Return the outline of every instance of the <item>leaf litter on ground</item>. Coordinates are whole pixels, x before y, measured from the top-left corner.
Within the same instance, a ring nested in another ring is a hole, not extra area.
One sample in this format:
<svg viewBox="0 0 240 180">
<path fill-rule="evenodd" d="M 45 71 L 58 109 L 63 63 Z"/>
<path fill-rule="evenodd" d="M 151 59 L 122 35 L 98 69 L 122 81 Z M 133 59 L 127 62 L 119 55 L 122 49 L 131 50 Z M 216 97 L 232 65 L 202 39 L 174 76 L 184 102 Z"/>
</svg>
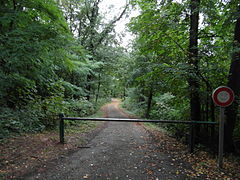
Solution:
<svg viewBox="0 0 240 180">
<path fill-rule="evenodd" d="M 69 153 L 75 151 L 80 148 L 89 148 L 84 146 L 85 142 L 86 136 L 96 133 L 102 129 L 104 125 L 103 123 L 98 123 L 95 128 L 89 128 L 88 131 L 84 132 L 81 131 L 67 132 L 65 136 L 66 144 L 59 144 L 59 139 L 58 132 L 56 131 L 47 132 L 31 134 L 27 134 L 16 137 L 11 138 L 4 142 L 0 142 L 0 179 L 13 179 L 23 175 L 29 172 L 32 168 L 40 166 L 40 169 L 46 167 L 45 163 L 46 164 L 51 161 L 58 158 L 63 158 Z"/>
<path fill-rule="evenodd" d="M 217 155 L 214 156 L 208 152 L 196 149 L 194 153 L 188 153 L 188 149 L 187 146 L 180 142 L 176 139 L 167 135 L 161 131 L 161 129 L 152 128 L 146 125 L 143 125 L 146 130 L 151 134 L 154 141 L 159 150 L 160 151 L 169 155 L 172 159 L 172 163 L 179 163 L 180 166 L 183 166 L 184 162 L 190 163 L 192 169 L 181 169 L 176 170 L 176 175 L 183 173 L 187 173 L 188 178 L 202 178 L 212 180 L 210 179 L 236 180 L 240 179 L 240 164 L 237 160 L 230 156 L 224 158 L 224 166 L 222 169 L 218 168 L 217 163 Z"/>
</svg>

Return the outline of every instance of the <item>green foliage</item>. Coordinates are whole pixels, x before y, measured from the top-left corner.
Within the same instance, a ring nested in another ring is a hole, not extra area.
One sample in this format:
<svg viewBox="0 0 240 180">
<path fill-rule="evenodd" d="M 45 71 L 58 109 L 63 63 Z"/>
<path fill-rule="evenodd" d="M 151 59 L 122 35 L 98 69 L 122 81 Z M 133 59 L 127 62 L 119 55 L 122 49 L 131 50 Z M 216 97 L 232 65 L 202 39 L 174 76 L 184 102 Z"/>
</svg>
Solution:
<svg viewBox="0 0 240 180">
<path fill-rule="evenodd" d="M 146 102 L 144 101 L 139 101 L 139 97 L 140 98 L 143 100 L 145 100 L 145 97 L 143 95 L 140 97 L 138 96 L 142 93 L 140 93 L 140 89 L 138 88 L 131 88 L 127 90 L 126 96 L 127 96 L 124 101 L 123 103 L 123 107 L 129 110 L 133 113 L 136 114 L 141 117 L 144 116 L 144 111 L 142 110 L 146 108 Z"/>
<path fill-rule="evenodd" d="M 240 123 L 239 118 L 238 116 L 238 121 L 236 121 L 236 126 L 234 130 L 234 137 L 238 138 L 239 140 L 240 134 Z"/>
<path fill-rule="evenodd" d="M 45 127 L 43 123 L 42 123 L 40 119 L 41 115 L 38 110 L 33 108 L 26 107 L 19 110 L 15 110 L 8 108 L 1 108 L 1 112 L 0 117 L 1 121 L 0 122 L 0 127 L 1 131 L 0 135 L 0 139 L 7 137 L 13 134 L 27 132 L 34 132 L 43 130 Z"/>
<path fill-rule="evenodd" d="M 69 116 L 72 116 L 85 117 L 92 114 L 96 111 L 96 108 L 94 104 L 88 101 L 84 98 L 83 98 L 79 100 L 70 99 L 65 102 L 64 103 L 64 107 L 67 108 L 67 111 L 65 111 L 65 114 Z"/>
<path fill-rule="evenodd" d="M 159 119 L 164 120 L 186 120 L 186 117 L 188 117 L 189 111 L 188 102 L 183 100 L 182 103 L 177 103 L 176 97 L 169 93 L 164 93 L 163 95 L 159 95 L 155 97 L 154 98 L 154 103 L 152 107 L 152 110 L 150 114 L 151 115 L 150 117 Z M 171 134 L 173 134 L 177 137 L 185 137 L 187 130 L 188 126 L 183 124 L 159 124 L 159 126 L 163 127 L 168 130 Z"/>
<path fill-rule="evenodd" d="M 90 92 L 85 88 L 89 84 L 94 84 L 95 81 L 89 82 L 88 75 L 95 75 L 95 71 L 103 66 L 102 62 L 96 60 L 91 51 L 85 47 L 81 46 L 78 38 L 75 38 L 70 30 L 72 30 L 72 26 L 68 26 L 68 22 L 63 15 L 64 12 L 54 0 L 21 0 L 19 1 L 12 1 L 0 2 L 0 99 L 1 113 L 0 111 L 1 122 L 0 126 L 1 138 L 6 137 L 14 133 L 32 132 L 55 128 L 58 120 L 58 113 L 63 112 L 69 115 L 76 116 L 86 116 L 93 113 L 98 105 L 94 102 L 87 101 L 86 97 Z M 89 28 L 85 26 L 81 31 L 88 32 Z"/>
<path fill-rule="evenodd" d="M 32 132 L 36 132 L 41 131 L 45 129 L 55 129 L 59 119 L 58 115 L 61 112 L 68 116 L 83 117 L 88 116 L 96 112 L 96 111 L 101 105 L 107 101 L 106 99 L 102 99 L 97 105 L 93 103 L 88 101 L 84 98 L 78 100 L 72 99 L 63 99 L 63 97 L 57 96 L 53 96 L 43 100 L 39 99 L 35 99 L 34 101 L 30 103 L 26 106 L 14 110 L 10 108 L 5 107 L 1 108 L 0 119 L 0 139 L 13 135 L 21 133 Z"/>
<path fill-rule="evenodd" d="M 54 1 L 49 1 L 48 3 L 44 3 L 41 1 L 21 1 L 15 4 L 7 4 L 0 19 L 0 23 L 2 30 L 0 33 L 0 52 L 1 69 L 0 67 L 1 77 L 1 103 L 6 104 L 10 107 L 16 107 L 25 104 L 37 95 L 44 96 L 51 95 L 52 85 L 57 78 L 55 73 L 59 60 L 52 56 L 59 47 L 63 44 L 63 40 L 66 40 L 68 31 L 64 20 Z"/>
<path fill-rule="evenodd" d="M 164 120 L 164 119 L 166 120 L 175 119 L 179 118 L 179 111 L 173 108 L 174 102 L 174 97 L 173 95 L 169 93 L 165 93 L 165 94 L 153 97 L 155 102 L 153 108 L 152 106 L 151 116 L 154 117 L 160 118 Z"/>
<path fill-rule="evenodd" d="M 198 92 L 201 98 L 201 118 L 205 121 L 211 121 L 215 120 L 217 116 L 213 106 L 211 106 L 211 93 L 216 87 L 226 84 L 232 53 L 236 51 L 233 47 L 233 34 L 236 17 L 239 17 L 239 2 L 235 1 L 201 0 L 200 7 L 200 15 L 198 41 L 198 53 L 197 57 L 199 60 L 198 68 L 196 69 L 188 63 L 189 59 L 189 38 L 190 16 L 190 1 L 181 1 L 183 2 L 171 1 L 131 0 L 133 6 L 137 6 L 140 10 L 140 15 L 133 18 L 129 24 L 130 29 L 136 36 L 131 55 L 131 64 L 128 68 L 129 73 L 128 84 L 128 96 L 125 101 L 125 107 L 138 113 L 142 116 L 145 116 L 149 110 L 149 118 L 156 119 L 190 120 L 190 108 L 189 103 L 191 98 L 188 84 L 189 77 L 199 82 L 199 88 Z M 164 126 L 176 134 L 186 131 L 186 126 L 177 124 Z M 239 136 L 238 127 L 238 123 L 235 129 L 235 136 Z M 209 131 L 203 127 L 203 132 Z"/>
</svg>

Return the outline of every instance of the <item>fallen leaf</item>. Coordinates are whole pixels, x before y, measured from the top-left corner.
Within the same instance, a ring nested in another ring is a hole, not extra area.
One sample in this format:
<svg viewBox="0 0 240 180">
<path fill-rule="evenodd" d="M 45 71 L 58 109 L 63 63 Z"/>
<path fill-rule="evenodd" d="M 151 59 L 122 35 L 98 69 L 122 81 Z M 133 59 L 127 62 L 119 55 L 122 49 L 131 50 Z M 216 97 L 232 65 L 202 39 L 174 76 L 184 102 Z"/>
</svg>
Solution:
<svg viewBox="0 0 240 180">
<path fill-rule="evenodd" d="M 87 174 L 84 176 L 83 177 L 84 179 L 88 179 L 89 175 Z"/>
</svg>

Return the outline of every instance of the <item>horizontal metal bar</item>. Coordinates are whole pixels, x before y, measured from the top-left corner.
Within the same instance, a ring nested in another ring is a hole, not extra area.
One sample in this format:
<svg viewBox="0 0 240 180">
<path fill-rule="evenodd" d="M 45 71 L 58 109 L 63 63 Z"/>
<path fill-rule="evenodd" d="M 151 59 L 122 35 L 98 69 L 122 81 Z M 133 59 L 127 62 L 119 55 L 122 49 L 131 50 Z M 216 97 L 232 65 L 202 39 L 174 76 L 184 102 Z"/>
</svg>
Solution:
<svg viewBox="0 0 240 180">
<path fill-rule="evenodd" d="M 201 121 L 186 121 L 170 120 L 157 120 L 139 119 L 135 119 L 113 118 L 87 118 L 71 117 L 63 117 L 64 120 L 74 120 L 91 121 L 103 121 L 120 122 L 144 122 L 161 123 L 173 123 L 190 124 L 218 124 L 217 122 Z"/>
</svg>

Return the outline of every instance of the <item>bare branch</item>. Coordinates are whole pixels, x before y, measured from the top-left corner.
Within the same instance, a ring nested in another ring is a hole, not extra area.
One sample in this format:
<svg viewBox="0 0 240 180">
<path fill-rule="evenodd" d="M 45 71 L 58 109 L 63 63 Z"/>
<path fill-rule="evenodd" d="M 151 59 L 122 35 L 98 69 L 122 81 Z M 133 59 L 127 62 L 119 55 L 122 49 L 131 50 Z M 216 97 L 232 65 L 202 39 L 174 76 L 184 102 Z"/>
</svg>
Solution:
<svg viewBox="0 0 240 180">
<path fill-rule="evenodd" d="M 115 19 L 110 22 L 101 33 L 100 35 L 100 39 L 98 40 L 97 45 L 101 44 L 104 39 L 105 39 L 106 35 L 112 31 L 114 27 L 114 24 L 121 19 L 126 12 L 128 8 L 128 4 L 127 4 L 119 16 Z"/>
</svg>

